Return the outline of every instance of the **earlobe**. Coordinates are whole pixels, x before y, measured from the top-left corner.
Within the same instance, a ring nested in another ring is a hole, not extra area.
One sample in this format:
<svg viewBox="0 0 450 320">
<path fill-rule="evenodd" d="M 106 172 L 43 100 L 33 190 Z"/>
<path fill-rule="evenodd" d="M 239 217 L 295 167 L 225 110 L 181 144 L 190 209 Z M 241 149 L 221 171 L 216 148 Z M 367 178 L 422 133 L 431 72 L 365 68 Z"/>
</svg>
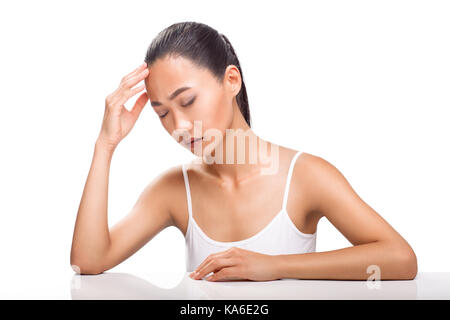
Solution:
<svg viewBox="0 0 450 320">
<path fill-rule="evenodd" d="M 240 90 L 240 85 L 238 84 L 234 84 L 233 87 L 233 91 L 236 96 L 237 96 Z"/>
</svg>

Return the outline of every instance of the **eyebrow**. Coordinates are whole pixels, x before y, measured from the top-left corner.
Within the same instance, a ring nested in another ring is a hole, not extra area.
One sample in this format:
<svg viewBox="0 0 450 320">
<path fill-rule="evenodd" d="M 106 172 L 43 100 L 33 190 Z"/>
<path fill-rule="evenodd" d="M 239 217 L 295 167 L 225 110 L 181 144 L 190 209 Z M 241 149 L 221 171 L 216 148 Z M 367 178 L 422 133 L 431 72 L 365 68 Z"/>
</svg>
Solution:
<svg viewBox="0 0 450 320">
<path fill-rule="evenodd" d="M 171 94 L 168 98 L 170 100 L 172 100 L 177 96 L 186 90 L 190 89 L 192 87 L 180 87 Z M 162 103 L 158 101 L 152 101 L 151 104 L 154 107 L 162 105 Z"/>
</svg>

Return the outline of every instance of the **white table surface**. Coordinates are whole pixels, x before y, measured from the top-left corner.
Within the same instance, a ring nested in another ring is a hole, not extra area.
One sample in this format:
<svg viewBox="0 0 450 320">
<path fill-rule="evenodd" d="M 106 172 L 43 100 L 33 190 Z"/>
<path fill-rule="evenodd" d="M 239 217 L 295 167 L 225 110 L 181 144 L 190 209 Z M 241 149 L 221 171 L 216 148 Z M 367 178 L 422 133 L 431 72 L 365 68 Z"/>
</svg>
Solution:
<svg viewBox="0 0 450 320">
<path fill-rule="evenodd" d="M 192 280 L 187 272 L 176 280 L 169 274 L 154 274 L 146 279 L 129 273 L 106 273 L 98 275 L 81 275 L 73 274 L 70 284 L 70 299 L 189 299 L 242 299 L 246 300 L 271 299 L 297 300 L 304 299 L 310 300 L 317 299 L 354 299 L 358 300 L 375 299 L 405 299 L 410 300 L 421 299 L 450 299 L 450 272 L 427 272 L 419 273 L 414 280 L 385 280 L 376 282 L 336 280 L 310 280 L 288 279 L 261 282 L 249 281 L 210 282 L 205 280 Z M 167 286 L 168 282 L 173 285 Z"/>
</svg>

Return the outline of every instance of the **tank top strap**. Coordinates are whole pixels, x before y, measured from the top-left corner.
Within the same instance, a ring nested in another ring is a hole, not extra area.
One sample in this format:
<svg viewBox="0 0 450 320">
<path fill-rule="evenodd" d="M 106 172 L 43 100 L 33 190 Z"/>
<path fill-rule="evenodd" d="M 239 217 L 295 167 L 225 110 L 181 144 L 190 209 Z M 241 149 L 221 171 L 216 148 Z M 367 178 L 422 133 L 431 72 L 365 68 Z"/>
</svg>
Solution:
<svg viewBox="0 0 450 320">
<path fill-rule="evenodd" d="M 192 205 L 190 188 L 188 176 L 186 167 L 185 165 L 187 164 L 183 163 L 182 165 L 182 169 L 184 178 L 186 193 L 187 197 L 188 211 L 189 215 L 189 219 L 192 219 Z"/>
<path fill-rule="evenodd" d="M 286 211 L 287 202 L 290 188 L 290 184 L 293 170 L 295 164 L 298 157 L 302 152 L 298 151 L 294 156 L 291 161 L 287 177 L 285 186 L 284 195 L 283 199 L 282 210 Z"/>
</svg>

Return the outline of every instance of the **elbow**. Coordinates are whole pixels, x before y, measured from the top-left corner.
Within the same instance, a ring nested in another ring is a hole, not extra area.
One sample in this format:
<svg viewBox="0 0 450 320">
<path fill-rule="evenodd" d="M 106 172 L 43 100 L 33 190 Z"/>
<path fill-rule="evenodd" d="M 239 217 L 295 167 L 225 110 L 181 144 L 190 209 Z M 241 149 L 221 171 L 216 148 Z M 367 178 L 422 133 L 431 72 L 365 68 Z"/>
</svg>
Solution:
<svg viewBox="0 0 450 320">
<path fill-rule="evenodd" d="M 98 264 L 96 264 L 88 262 L 83 262 L 75 259 L 71 259 L 70 262 L 71 267 L 74 271 L 76 274 L 83 275 L 97 275 L 102 273 L 106 270 L 102 267 Z"/>
<path fill-rule="evenodd" d="M 79 251 L 72 249 L 70 255 L 70 265 L 76 274 L 85 275 L 95 275 L 103 273 L 106 270 L 104 266 L 104 260 L 102 256 L 98 254 L 90 255 L 85 254 Z"/>
<path fill-rule="evenodd" d="M 94 267 L 88 265 L 74 264 L 70 263 L 72 268 L 75 272 L 76 273 L 80 275 L 96 275 L 100 274 L 104 272 L 104 270 L 100 268 Z"/>
<path fill-rule="evenodd" d="M 399 261 L 398 265 L 399 279 L 402 280 L 414 280 L 418 272 L 418 269 L 417 258 L 414 252 L 411 248 L 410 248 L 403 250 L 398 253 Z"/>
</svg>

